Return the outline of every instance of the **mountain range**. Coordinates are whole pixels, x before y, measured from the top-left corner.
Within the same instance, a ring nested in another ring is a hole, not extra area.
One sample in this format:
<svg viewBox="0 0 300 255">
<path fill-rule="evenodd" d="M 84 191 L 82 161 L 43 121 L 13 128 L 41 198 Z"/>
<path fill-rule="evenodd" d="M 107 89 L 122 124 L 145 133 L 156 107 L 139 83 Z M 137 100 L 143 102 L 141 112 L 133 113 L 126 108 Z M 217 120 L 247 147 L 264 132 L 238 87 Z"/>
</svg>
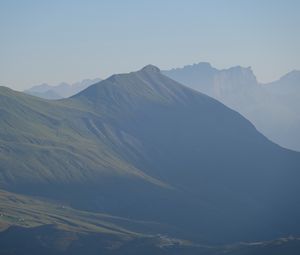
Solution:
<svg viewBox="0 0 300 255">
<path fill-rule="evenodd" d="M 214 98 L 240 113 L 252 122 L 260 132 L 276 143 L 282 146 L 293 150 L 300 151 L 300 112 L 300 71 L 295 70 L 283 76 L 278 80 L 268 83 L 262 83 L 258 82 L 256 77 L 250 67 L 245 68 L 240 66 L 237 66 L 226 69 L 217 69 L 205 62 L 164 71 L 162 73 L 175 80 L 209 96 Z M 102 79 L 88 79 L 72 84 L 62 83 L 56 86 L 52 86 L 45 84 L 34 86 L 24 91 L 25 93 L 47 99 L 57 99 L 66 98 L 76 94 L 89 86 L 98 82 Z"/>
<path fill-rule="evenodd" d="M 83 254 L 183 254 L 268 254 L 285 253 L 298 254 L 300 249 L 300 202 L 299 195 L 300 153 L 282 148 L 265 137 L 246 119 L 240 114 L 214 99 L 193 89 L 186 87 L 166 76 L 155 66 L 149 65 L 136 72 L 114 75 L 90 86 L 77 94 L 65 99 L 46 100 L 0 86 L 0 209 L 0 253 L 7 254 Z"/>
<path fill-rule="evenodd" d="M 263 84 L 258 82 L 250 67 L 245 68 L 240 66 L 220 70 L 213 67 L 208 63 L 204 62 L 198 64 L 190 65 L 180 68 L 163 71 L 164 74 L 171 78 L 196 90 L 206 94 L 218 100 L 227 106 L 239 112 L 253 123 L 257 129 L 273 141 L 284 147 L 295 150 L 300 151 L 300 71 L 293 71 L 285 75 L 278 80 L 273 82 Z"/>
<path fill-rule="evenodd" d="M 98 82 L 102 80 L 100 78 L 96 78 L 94 79 L 85 79 L 79 82 L 76 82 L 71 84 L 63 82 L 57 85 L 53 86 L 50 85 L 46 83 L 34 86 L 24 91 L 25 93 L 36 96 L 41 98 L 53 100 L 56 99 L 66 98 L 76 94 L 81 91 L 85 89 L 89 86 Z"/>
</svg>

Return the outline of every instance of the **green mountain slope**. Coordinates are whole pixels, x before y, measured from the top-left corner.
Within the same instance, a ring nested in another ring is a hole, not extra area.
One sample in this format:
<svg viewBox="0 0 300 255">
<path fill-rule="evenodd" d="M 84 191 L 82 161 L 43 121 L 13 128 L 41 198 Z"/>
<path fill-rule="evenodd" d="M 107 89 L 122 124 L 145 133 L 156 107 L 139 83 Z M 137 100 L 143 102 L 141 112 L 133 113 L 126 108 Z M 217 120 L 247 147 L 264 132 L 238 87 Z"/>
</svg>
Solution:
<svg viewBox="0 0 300 255">
<path fill-rule="evenodd" d="M 259 133 L 250 122 L 237 113 L 211 98 L 181 85 L 161 74 L 157 67 L 147 66 L 140 71 L 127 74 L 115 75 L 90 87 L 69 99 L 46 101 L 1 87 L 0 92 L 0 184 L 2 189 L 20 194 L 38 196 L 54 200 L 81 211 L 99 212 L 124 218 L 156 223 L 169 226 L 165 233 L 180 239 L 188 239 L 198 243 L 226 243 L 273 239 L 291 234 L 296 235 L 300 234 L 298 186 L 300 163 L 300 154 L 286 150 L 272 143 Z M 161 233 L 161 228 L 157 227 L 152 233 Z"/>
</svg>

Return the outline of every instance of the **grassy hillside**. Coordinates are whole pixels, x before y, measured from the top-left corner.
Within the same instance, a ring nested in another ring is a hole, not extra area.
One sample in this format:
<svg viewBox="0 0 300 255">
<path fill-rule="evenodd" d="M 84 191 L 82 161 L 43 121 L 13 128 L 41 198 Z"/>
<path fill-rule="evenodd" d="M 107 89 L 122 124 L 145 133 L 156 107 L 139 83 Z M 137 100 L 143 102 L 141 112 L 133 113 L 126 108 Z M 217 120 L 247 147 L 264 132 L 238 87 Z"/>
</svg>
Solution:
<svg viewBox="0 0 300 255">
<path fill-rule="evenodd" d="M 83 110 L 72 103 L 71 106 L 62 101 L 47 101 L 10 90 L 2 86 L 0 94 L 1 123 L 0 127 L 1 133 L 1 155 L 2 160 L 1 169 L 1 180 L 3 187 L 12 187 L 15 183 L 30 182 L 36 183 L 45 182 L 65 183 L 70 182 L 98 181 L 96 176 L 115 175 L 123 175 L 135 178 L 148 179 L 145 175 L 123 160 L 109 147 L 111 146 L 103 141 L 106 137 L 100 137 L 93 133 L 93 119 L 101 120 L 101 116 L 89 111 Z M 103 127 L 103 131 L 110 132 L 109 124 Z"/>
</svg>

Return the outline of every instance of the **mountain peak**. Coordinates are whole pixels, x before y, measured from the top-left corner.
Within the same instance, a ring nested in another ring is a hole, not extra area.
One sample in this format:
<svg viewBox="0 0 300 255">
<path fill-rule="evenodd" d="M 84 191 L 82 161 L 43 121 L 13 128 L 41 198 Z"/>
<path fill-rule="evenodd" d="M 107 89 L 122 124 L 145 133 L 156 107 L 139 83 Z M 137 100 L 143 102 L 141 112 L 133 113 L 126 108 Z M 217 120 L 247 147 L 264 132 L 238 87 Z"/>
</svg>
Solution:
<svg viewBox="0 0 300 255">
<path fill-rule="evenodd" d="M 84 98 L 95 104 L 96 107 L 105 107 L 109 108 L 117 102 L 118 107 L 122 104 L 127 107 L 130 106 L 134 107 L 138 104 L 144 104 L 146 101 L 151 102 L 162 102 L 166 103 L 175 102 L 181 102 L 185 100 L 189 93 L 189 89 L 165 76 L 161 72 L 159 68 L 153 65 L 148 65 L 137 71 L 120 74 L 115 74 L 104 80 L 99 83 L 93 85 L 77 94 L 72 98 Z"/>
<path fill-rule="evenodd" d="M 220 71 L 227 72 L 235 73 L 237 74 L 242 73 L 246 74 L 247 73 L 254 76 L 254 74 L 251 66 L 245 67 L 238 65 L 236 66 L 235 66 L 225 69 L 220 70 Z"/>
<path fill-rule="evenodd" d="M 149 64 L 150 65 L 147 65 L 140 70 L 144 72 L 153 73 L 153 72 L 155 73 L 159 73 L 160 71 L 161 70 L 157 67 L 153 65 Z"/>
</svg>

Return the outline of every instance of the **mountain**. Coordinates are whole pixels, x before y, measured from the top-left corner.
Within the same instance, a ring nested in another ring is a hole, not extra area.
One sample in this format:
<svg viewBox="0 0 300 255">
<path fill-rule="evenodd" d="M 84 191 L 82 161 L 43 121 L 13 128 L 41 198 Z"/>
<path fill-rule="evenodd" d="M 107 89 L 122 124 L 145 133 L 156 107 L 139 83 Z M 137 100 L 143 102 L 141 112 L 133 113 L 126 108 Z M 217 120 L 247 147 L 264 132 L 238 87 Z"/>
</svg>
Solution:
<svg viewBox="0 0 300 255">
<path fill-rule="evenodd" d="M 179 68 L 163 71 L 164 74 L 171 78 L 196 90 L 206 94 L 220 101 L 229 107 L 239 112 L 253 123 L 257 129 L 273 141 L 284 147 L 291 149 L 300 151 L 300 135 L 299 131 L 300 125 L 300 95 L 300 78 L 299 71 L 294 71 L 284 76 L 277 81 L 267 84 L 260 84 L 257 80 L 250 67 L 245 68 L 238 66 L 227 69 L 219 70 L 213 67 L 208 63 L 200 63 Z"/>
<path fill-rule="evenodd" d="M 80 82 L 72 83 L 74 84 L 63 83 L 53 86 L 43 83 L 44 84 L 34 86 L 24 91 L 25 93 L 46 99 L 52 99 L 50 100 L 65 98 L 69 97 L 83 90 L 89 86 L 102 80 L 98 78 L 95 79 L 85 79 Z"/>
<path fill-rule="evenodd" d="M 241 115 L 208 96 L 186 87 L 163 75 L 157 67 L 149 65 L 136 72 L 116 75 L 93 85 L 70 98 L 51 101 L 16 92 L 4 87 L 0 87 L 0 186 L 3 191 L 3 198 L 0 202 L 2 215 L 0 221 L 5 229 L 0 236 L 0 243 L 7 245 L 6 251 L 11 251 L 12 247 L 22 247 L 23 236 L 28 236 L 29 253 L 39 249 L 51 253 L 51 247 L 55 247 L 64 254 L 73 254 L 77 247 L 90 247 L 91 253 L 99 249 L 99 239 L 105 254 L 145 254 L 147 250 L 151 254 L 217 254 L 226 251 L 229 244 L 237 251 L 242 248 L 239 242 L 252 243 L 257 241 L 274 240 L 292 235 L 296 239 L 288 239 L 288 246 L 299 252 L 297 237 L 300 233 L 300 205 L 299 200 L 300 154 L 280 147 L 270 141 L 257 131 L 253 125 Z M 69 246 L 60 247 L 68 240 Z M 256 245 L 257 250 L 265 246 Z"/>
<path fill-rule="evenodd" d="M 219 70 L 213 67 L 207 62 L 202 62 L 198 64 L 188 65 L 181 68 L 175 68 L 167 71 L 163 71 L 163 74 L 173 78 L 175 80 L 192 88 L 196 90 L 202 90 L 204 93 L 214 97 L 218 96 L 222 98 L 226 96 L 226 92 L 229 92 L 233 90 L 242 90 L 251 88 L 257 86 L 257 81 L 250 67 L 244 68 L 240 66 L 232 67 L 228 69 Z"/>
</svg>

